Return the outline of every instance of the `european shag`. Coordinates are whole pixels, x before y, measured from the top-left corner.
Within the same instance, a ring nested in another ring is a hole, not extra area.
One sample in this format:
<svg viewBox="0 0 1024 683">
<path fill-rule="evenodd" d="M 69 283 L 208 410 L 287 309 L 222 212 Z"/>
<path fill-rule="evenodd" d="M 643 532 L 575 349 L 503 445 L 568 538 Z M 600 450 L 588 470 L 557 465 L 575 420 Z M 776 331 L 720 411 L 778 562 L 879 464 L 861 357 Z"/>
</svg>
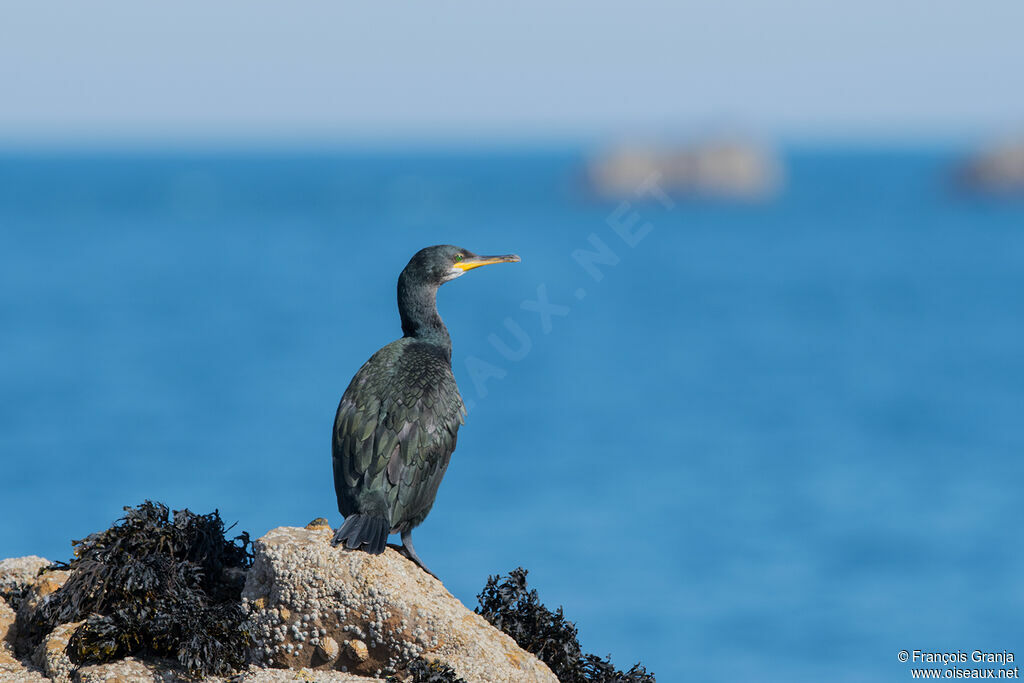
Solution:
<svg viewBox="0 0 1024 683">
<path fill-rule="evenodd" d="M 404 555 L 429 572 L 412 547 L 411 532 L 429 513 L 452 454 L 466 412 L 451 368 L 451 336 L 435 308 L 438 286 L 482 265 L 520 261 L 517 255 L 479 256 L 450 244 L 425 248 L 415 254 L 399 276 L 397 291 L 403 337 L 381 348 L 356 373 L 341 399 L 335 419 L 332 444 L 334 480 L 339 510 L 346 520 L 333 538 L 333 544 L 378 554 L 384 551 L 389 533 L 400 533 Z"/>
</svg>

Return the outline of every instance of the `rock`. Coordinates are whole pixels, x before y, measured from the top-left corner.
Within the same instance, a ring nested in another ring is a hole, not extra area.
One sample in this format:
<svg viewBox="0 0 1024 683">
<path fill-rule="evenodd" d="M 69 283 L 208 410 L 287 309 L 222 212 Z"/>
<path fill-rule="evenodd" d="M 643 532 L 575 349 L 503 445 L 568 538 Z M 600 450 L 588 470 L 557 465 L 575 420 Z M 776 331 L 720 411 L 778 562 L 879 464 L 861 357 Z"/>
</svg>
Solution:
<svg viewBox="0 0 1024 683">
<path fill-rule="evenodd" d="M 0 603 L 4 603 L 16 612 L 26 597 L 29 591 L 29 585 L 36 581 L 41 570 L 52 563 L 48 560 L 37 555 L 0 560 Z M 4 640 L 5 634 L 0 632 L 0 641 Z M 13 644 L 14 634 L 9 635 L 9 639 Z"/>
<path fill-rule="evenodd" d="M 28 582 L 27 587 L 30 594 L 29 599 L 33 598 L 38 599 L 43 598 L 51 594 L 63 586 L 70 576 L 70 572 L 65 570 L 55 570 L 41 575 Z"/>
<path fill-rule="evenodd" d="M 48 683 L 54 680 L 73 683 L 141 683 L 151 681 L 155 683 L 196 683 L 173 661 L 162 659 L 140 659 L 133 657 L 102 664 L 87 665 L 71 671 L 62 669 L 51 679 L 13 659 L 13 668 L 5 668 L 4 660 L 0 656 L 0 681 L 19 683 Z M 202 683 L 292 683 L 304 681 L 310 683 L 373 683 L 384 679 L 369 678 L 335 671 L 324 671 L 277 669 L 268 669 L 252 666 L 235 677 L 210 677 L 202 679 Z"/>
<path fill-rule="evenodd" d="M 724 138 L 700 141 L 689 145 L 668 144 L 654 145 L 625 145 L 597 156 L 589 162 L 586 171 L 588 186 L 593 194 L 604 199 L 660 202 L 669 208 L 673 197 L 693 197 L 745 201 L 770 199 L 778 193 L 783 183 L 783 165 L 774 153 L 759 145 L 737 139 Z"/>
<path fill-rule="evenodd" d="M 0 595 L 14 591 L 28 583 L 38 575 L 40 570 L 52 563 L 48 560 L 37 555 L 0 560 Z"/>
<path fill-rule="evenodd" d="M 318 530 L 331 529 L 330 524 L 327 519 L 322 517 L 318 517 L 313 520 L 304 527 L 308 530 Z"/>
<path fill-rule="evenodd" d="M 122 660 L 102 664 L 83 666 L 72 674 L 72 683 L 139 683 L 151 681 L 155 683 L 195 683 L 173 661 L 152 659 L 141 660 L 131 656 Z M 379 680 L 332 671 L 265 669 L 254 666 L 231 678 L 213 677 L 202 679 L 202 683 L 218 683 L 231 681 L 237 683 L 293 683 L 304 681 L 310 683 L 372 683 Z M 38 681 L 48 680 L 40 677 Z"/>
<path fill-rule="evenodd" d="M 294 683 L 298 681 L 304 681 L 312 683 L 374 683 L 374 681 L 383 681 L 383 679 L 371 678 L 330 670 L 313 670 L 304 668 L 297 671 L 286 669 L 269 669 L 252 666 L 242 676 L 242 683 Z"/>
<path fill-rule="evenodd" d="M 0 680 L 7 681 L 13 681 L 36 682 L 45 680 L 41 674 L 28 668 L 21 662 L 14 657 L 12 642 L 15 634 L 16 613 L 3 598 L 0 598 Z"/>
<path fill-rule="evenodd" d="M 34 643 L 40 633 L 45 632 L 39 610 L 46 602 L 48 597 L 65 583 L 70 576 L 70 572 L 65 570 L 55 570 L 33 578 L 22 586 L 22 592 L 13 634 L 9 634 L 8 641 L 13 644 L 16 655 L 25 656 L 32 653 Z"/>
<path fill-rule="evenodd" d="M 74 683 L 133 683 L 145 681 L 163 681 L 168 680 L 162 674 L 158 666 L 144 663 L 132 657 L 121 660 L 102 664 L 83 666 L 74 673 Z M 178 677 L 172 675 L 169 680 L 174 680 Z"/>
<path fill-rule="evenodd" d="M 16 615 L 12 618 L 13 609 L 0 599 L 0 679 L 4 680 L 32 682 L 48 680 L 41 673 L 32 668 L 32 662 L 18 660 L 17 655 L 28 657 L 31 653 L 31 634 L 34 628 L 38 628 L 38 609 L 50 595 L 67 580 L 69 573 L 65 571 L 56 571 L 37 576 L 38 570 L 50 564 L 46 559 L 34 557 L 0 561 L 0 579 L 17 597 L 18 608 Z M 64 661 L 59 663 L 57 654 L 52 654 L 44 659 L 51 663 L 51 671 L 65 673 L 59 680 L 69 680 L 66 675 L 70 668 L 70 662 L 61 650 Z M 46 667 L 38 665 L 46 673 Z"/>
<path fill-rule="evenodd" d="M 14 657 L 14 649 L 12 643 L 15 632 L 14 627 L 15 611 L 0 597 L 0 680 L 7 681 L 41 681 L 45 680 L 39 672 L 31 671 Z"/>
<path fill-rule="evenodd" d="M 75 667 L 65 651 L 71 636 L 78 627 L 84 622 L 80 622 L 59 625 L 37 646 L 32 656 L 32 662 L 43 670 L 44 674 L 51 679 L 63 683 L 71 683 L 71 674 Z"/>
<path fill-rule="evenodd" d="M 45 683 L 49 680 L 38 671 L 30 667 L 15 658 L 8 651 L 0 650 L 0 679 L 6 683 Z"/>
<path fill-rule="evenodd" d="M 961 163 L 956 173 L 956 180 L 961 187 L 973 193 L 1004 196 L 1015 195 L 1024 196 L 1024 139 L 1014 141 L 1007 141 L 979 151 Z"/>
<path fill-rule="evenodd" d="M 14 632 L 13 629 L 16 618 L 16 612 L 0 597 L 0 648 L 6 647 L 9 635 L 13 641 Z"/>
<path fill-rule="evenodd" d="M 253 660 L 259 664 L 294 669 L 337 670 L 379 677 L 401 672 L 409 661 L 418 657 L 447 664 L 468 681 L 523 683 L 534 681 L 558 682 L 548 667 L 521 648 L 510 638 L 461 604 L 436 580 L 390 547 L 380 556 L 330 546 L 330 527 L 311 529 L 283 527 L 272 530 L 254 543 L 255 562 L 248 576 L 242 599 L 250 613 L 250 628 L 254 641 Z"/>
</svg>

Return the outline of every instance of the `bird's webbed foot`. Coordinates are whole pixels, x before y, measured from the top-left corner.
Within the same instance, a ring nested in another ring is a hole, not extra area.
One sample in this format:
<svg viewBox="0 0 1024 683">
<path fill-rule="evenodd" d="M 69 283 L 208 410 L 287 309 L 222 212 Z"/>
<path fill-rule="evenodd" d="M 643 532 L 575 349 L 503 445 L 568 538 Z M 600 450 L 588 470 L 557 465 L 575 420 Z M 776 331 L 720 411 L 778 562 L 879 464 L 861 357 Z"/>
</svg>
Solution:
<svg viewBox="0 0 1024 683">
<path fill-rule="evenodd" d="M 412 543 L 411 536 L 411 531 L 407 530 L 401 533 L 402 547 L 400 551 L 405 557 L 413 562 L 430 575 L 436 579 L 440 580 L 433 572 L 429 570 L 417 554 Z"/>
</svg>

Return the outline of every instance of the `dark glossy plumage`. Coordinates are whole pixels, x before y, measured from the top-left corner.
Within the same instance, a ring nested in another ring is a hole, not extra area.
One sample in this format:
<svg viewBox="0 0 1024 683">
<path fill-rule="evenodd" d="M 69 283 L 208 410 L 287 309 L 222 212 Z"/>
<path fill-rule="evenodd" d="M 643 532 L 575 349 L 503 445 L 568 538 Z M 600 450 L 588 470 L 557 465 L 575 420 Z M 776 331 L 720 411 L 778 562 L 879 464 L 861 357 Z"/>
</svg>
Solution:
<svg viewBox="0 0 1024 683">
<path fill-rule="evenodd" d="M 463 422 L 464 410 L 448 358 L 437 345 L 405 337 L 382 348 L 357 372 L 341 400 L 335 422 L 334 455 L 336 488 L 340 512 L 346 516 L 359 512 L 380 514 L 388 518 L 391 532 L 400 532 L 418 525 L 429 511 L 456 444 L 458 429 Z"/>
<path fill-rule="evenodd" d="M 481 257 L 454 246 L 437 246 L 418 251 L 403 271 L 398 282 L 398 302 L 404 336 L 379 350 L 356 373 L 340 401 L 333 430 L 333 468 L 339 510 L 347 519 L 333 540 L 350 548 L 362 548 L 375 554 L 383 551 L 388 533 L 401 533 L 407 555 L 422 566 L 412 546 L 410 531 L 427 517 L 449 463 L 465 411 L 451 368 L 451 340 L 436 310 L 436 288 L 472 268 L 490 263 L 518 261 L 515 256 Z"/>
</svg>

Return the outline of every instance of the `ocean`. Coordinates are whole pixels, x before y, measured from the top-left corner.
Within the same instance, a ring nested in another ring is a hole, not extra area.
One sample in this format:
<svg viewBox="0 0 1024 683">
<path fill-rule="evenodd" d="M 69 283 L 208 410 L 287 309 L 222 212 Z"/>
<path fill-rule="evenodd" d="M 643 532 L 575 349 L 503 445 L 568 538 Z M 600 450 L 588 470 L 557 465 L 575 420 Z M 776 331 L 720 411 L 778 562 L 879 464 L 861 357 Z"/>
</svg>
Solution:
<svg viewBox="0 0 1024 683">
<path fill-rule="evenodd" d="M 773 201 L 736 204 L 708 201 L 597 201 L 580 183 L 586 149 L 533 149 L 162 152 L 3 152 L 0 167 L 0 558 L 36 553 L 57 561 L 70 557 L 70 541 L 111 525 L 124 507 L 148 499 L 221 516 L 254 535 L 324 516 L 339 525 L 331 476 L 330 432 L 337 403 L 351 376 L 376 349 L 400 335 L 394 283 L 409 257 L 422 246 L 449 242 L 479 253 L 518 253 L 522 263 L 481 269 L 442 287 L 438 305 L 454 340 L 454 371 L 471 410 L 433 511 L 414 536 L 420 556 L 470 608 L 488 576 L 523 566 L 542 600 L 577 622 L 583 647 L 625 668 L 639 660 L 663 681 L 851 681 L 908 679 L 898 651 L 1011 651 L 1024 658 L 1024 506 L 1024 204 L 963 197 L 948 182 L 957 148 L 787 147 L 787 188 Z M 628 241 L 614 227 L 631 220 Z"/>
</svg>

